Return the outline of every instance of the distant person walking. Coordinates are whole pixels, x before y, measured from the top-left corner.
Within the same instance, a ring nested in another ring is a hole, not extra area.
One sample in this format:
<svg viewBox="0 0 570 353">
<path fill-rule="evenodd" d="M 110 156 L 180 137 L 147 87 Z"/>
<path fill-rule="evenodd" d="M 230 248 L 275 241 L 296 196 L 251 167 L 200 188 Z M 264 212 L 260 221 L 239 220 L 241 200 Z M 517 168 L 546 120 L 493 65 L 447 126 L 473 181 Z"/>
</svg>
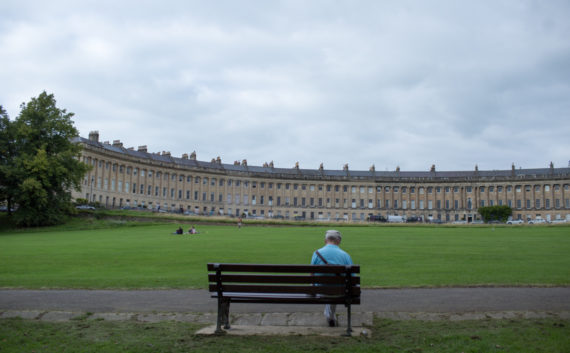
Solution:
<svg viewBox="0 0 570 353">
<path fill-rule="evenodd" d="M 314 252 L 311 261 L 311 265 L 321 265 L 325 264 L 336 265 L 352 265 L 353 263 L 349 254 L 342 250 L 339 246 L 343 237 L 340 232 L 336 230 L 327 230 L 325 234 L 325 241 L 324 239 L 325 246 L 319 249 Z M 324 315 L 330 327 L 339 326 L 336 317 L 336 305 L 330 304 L 325 305 Z"/>
<path fill-rule="evenodd" d="M 242 225 L 242 218 L 240 217 L 238 217 L 238 221 L 237 226 L 238 224 L 238 229 L 240 229 Z"/>
</svg>

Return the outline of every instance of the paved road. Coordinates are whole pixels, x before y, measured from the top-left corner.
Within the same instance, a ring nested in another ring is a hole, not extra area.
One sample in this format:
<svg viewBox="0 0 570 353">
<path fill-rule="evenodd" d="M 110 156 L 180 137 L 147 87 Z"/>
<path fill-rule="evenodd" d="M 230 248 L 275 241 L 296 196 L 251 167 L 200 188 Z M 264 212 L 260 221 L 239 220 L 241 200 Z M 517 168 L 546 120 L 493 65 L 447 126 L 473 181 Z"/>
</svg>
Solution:
<svg viewBox="0 0 570 353">
<path fill-rule="evenodd" d="M 570 286 L 560 288 L 447 288 L 425 289 L 373 289 L 363 290 L 361 306 L 354 306 L 354 312 L 427 312 L 442 313 L 451 312 L 458 313 L 504 311 L 521 311 L 566 312 L 570 311 Z M 106 312 L 140 312 L 216 313 L 216 300 L 210 298 L 206 290 L 137 290 L 127 291 L 105 290 L 0 290 L 0 311 L 7 310 L 76 311 L 99 313 Z M 323 310 L 320 305 L 284 305 L 240 304 L 232 307 L 232 312 L 253 313 L 282 312 L 314 312 Z"/>
</svg>

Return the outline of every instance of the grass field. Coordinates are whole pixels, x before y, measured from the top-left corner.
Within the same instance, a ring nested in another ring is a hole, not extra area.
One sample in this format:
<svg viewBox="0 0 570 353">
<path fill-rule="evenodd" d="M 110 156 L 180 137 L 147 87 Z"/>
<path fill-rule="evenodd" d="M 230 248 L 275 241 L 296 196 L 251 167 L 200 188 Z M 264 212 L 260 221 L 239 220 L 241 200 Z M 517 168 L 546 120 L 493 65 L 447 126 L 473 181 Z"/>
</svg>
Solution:
<svg viewBox="0 0 570 353">
<path fill-rule="evenodd" d="M 146 323 L 81 320 L 63 323 L 50 323 L 27 320 L 2 320 L 0 327 L 0 351 L 5 352 L 270 352 L 436 352 L 567 352 L 570 345 L 570 322 L 561 320 L 492 320 L 453 322 L 446 321 L 442 322 L 376 320 L 372 328 L 372 337 L 329 337 L 325 339 L 319 336 L 210 336 L 206 337 L 194 335 L 199 326 L 193 324 L 169 322 L 153 324 Z"/>
<path fill-rule="evenodd" d="M 199 235 L 171 235 L 177 224 L 157 225 L 137 225 L 112 221 L 100 222 L 91 227 L 87 219 L 82 231 L 65 227 L 25 231 L 3 230 L 0 234 L 0 287 L 9 288 L 206 288 L 206 262 L 287 263 L 308 263 L 313 251 L 322 246 L 325 227 L 245 227 L 239 230 L 234 226 L 198 225 Z M 467 286 L 476 285 L 570 285 L 570 226 L 546 227 L 342 227 L 343 239 L 342 246 L 362 268 L 362 282 L 365 287 Z"/>
</svg>

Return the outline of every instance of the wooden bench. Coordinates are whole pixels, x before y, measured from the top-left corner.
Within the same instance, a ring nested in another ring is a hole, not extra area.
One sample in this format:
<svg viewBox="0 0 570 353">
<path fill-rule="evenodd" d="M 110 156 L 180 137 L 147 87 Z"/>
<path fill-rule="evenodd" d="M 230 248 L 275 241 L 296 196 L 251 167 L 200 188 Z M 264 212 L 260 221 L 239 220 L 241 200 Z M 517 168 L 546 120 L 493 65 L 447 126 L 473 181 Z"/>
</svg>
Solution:
<svg viewBox="0 0 570 353">
<path fill-rule="evenodd" d="M 350 335 L 352 331 L 351 322 L 351 304 L 360 304 L 360 265 L 289 265 L 267 264 L 242 264 L 208 263 L 209 290 L 218 301 L 218 309 L 216 333 L 223 333 L 222 324 L 226 330 L 230 328 L 229 319 L 230 303 L 268 303 L 291 304 L 344 304 L 347 308 L 348 323 L 346 334 Z"/>
</svg>

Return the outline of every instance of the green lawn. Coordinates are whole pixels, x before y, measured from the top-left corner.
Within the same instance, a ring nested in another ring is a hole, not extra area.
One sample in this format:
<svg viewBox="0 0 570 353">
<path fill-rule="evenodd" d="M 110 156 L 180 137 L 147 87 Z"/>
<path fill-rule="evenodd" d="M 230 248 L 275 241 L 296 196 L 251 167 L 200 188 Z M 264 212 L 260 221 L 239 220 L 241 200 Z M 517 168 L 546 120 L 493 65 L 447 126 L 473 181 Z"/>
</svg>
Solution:
<svg viewBox="0 0 570 353">
<path fill-rule="evenodd" d="M 25 231 L 3 230 L 0 234 L 0 288 L 206 288 L 206 262 L 285 263 L 309 263 L 313 250 L 322 246 L 325 227 L 278 227 L 248 226 L 239 230 L 234 226 L 198 225 L 199 235 L 172 235 L 177 224 L 132 226 L 114 223 L 113 227 L 100 229 L 70 230 L 63 227 L 51 230 Z M 462 286 L 479 285 L 570 285 L 570 226 L 526 227 L 340 227 L 343 237 L 342 247 L 350 253 L 354 261 L 362 266 L 362 284 L 366 287 Z"/>
<path fill-rule="evenodd" d="M 371 328 L 372 334 L 371 338 L 359 337 L 281 336 L 195 336 L 198 325 L 185 323 L 167 322 L 152 324 L 148 323 L 100 321 L 86 319 L 60 323 L 52 323 L 30 320 L 5 319 L 0 321 L 0 351 L 7 352 L 193 352 L 379 352 L 568 352 L 570 345 L 570 322 L 566 320 L 547 319 L 535 320 L 489 320 L 456 322 L 444 321 L 440 322 L 376 320 Z"/>
</svg>

